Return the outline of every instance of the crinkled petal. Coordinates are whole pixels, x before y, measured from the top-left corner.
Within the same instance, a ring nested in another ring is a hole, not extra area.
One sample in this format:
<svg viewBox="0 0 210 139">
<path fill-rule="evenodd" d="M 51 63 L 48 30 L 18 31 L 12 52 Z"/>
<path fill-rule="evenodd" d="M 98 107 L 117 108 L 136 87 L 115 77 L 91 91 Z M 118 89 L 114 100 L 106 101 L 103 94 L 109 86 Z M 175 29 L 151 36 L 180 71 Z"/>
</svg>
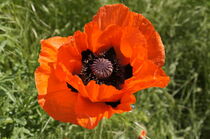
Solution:
<svg viewBox="0 0 210 139">
<path fill-rule="evenodd" d="M 56 36 L 58 37 L 54 37 L 44 40 L 41 41 L 41 51 L 39 56 L 39 60 L 38 60 L 40 64 L 48 64 L 50 62 L 55 62 L 57 59 L 57 52 L 58 48 L 59 48 L 64 44 L 68 42 L 69 38 L 67 37 L 60 37 Z"/>
<path fill-rule="evenodd" d="M 76 31 L 73 36 L 74 40 L 75 40 L 75 44 L 79 52 L 81 53 L 81 52 L 86 50 L 90 48 L 88 48 L 89 46 L 88 47 L 87 35 L 85 33 L 80 31 Z"/>
<path fill-rule="evenodd" d="M 101 84 L 103 85 L 96 84 L 96 82 L 92 80 L 92 81 L 89 82 L 85 87 L 85 89 L 81 89 L 81 86 L 80 88 L 81 92 L 80 92 L 82 96 L 88 98 L 93 102 L 98 102 L 111 101 L 115 101 L 119 99 L 122 95 L 123 92 L 110 85 Z"/>
<path fill-rule="evenodd" d="M 120 46 L 120 42 L 121 38 L 122 30 L 119 26 L 112 24 L 108 26 L 101 34 L 98 39 L 98 44 L 97 44 L 100 49 L 99 50 L 99 51 L 103 51 L 105 49 L 106 51 L 107 47 L 112 47 L 114 47 L 112 46 L 118 47 Z"/>
<path fill-rule="evenodd" d="M 50 73 L 50 71 L 49 66 L 45 65 L 41 66 L 40 66 L 36 69 L 35 74 L 35 81 L 36 87 L 37 89 L 39 94 L 42 95 L 46 94 L 47 92 L 48 81 Z"/>
<path fill-rule="evenodd" d="M 78 124 L 84 127 L 89 129 L 93 129 L 96 125 L 97 126 L 100 121 L 103 117 L 107 117 L 108 112 L 111 110 L 109 106 L 108 106 L 104 103 L 99 103 L 101 102 L 95 103 L 94 103 L 89 100 L 84 98 L 79 95 L 77 100 L 76 109 L 75 109 L 76 111 Z"/>
<path fill-rule="evenodd" d="M 106 5 L 100 8 L 96 15 L 94 16 L 93 21 L 97 23 L 100 29 L 103 30 L 108 26 L 111 24 L 115 24 L 121 26 L 126 26 L 128 24 L 128 20 L 127 19 L 129 16 L 129 8 L 128 8 L 125 6 L 121 4 L 115 4 L 111 5 Z"/>
<path fill-rule="evenodd" d="M 125 90 L 130 90 L 131 92 L 135 92 L 146 88 L 153 87 L 159 87 L 163 88 L 163 87 L 167 86 L 170 80 L 170 79 L 160 67 L 153 63 L 153 61 L 149 60 L 144 60 L 144 61 L 136 59 L 136 60 L 131 63 L 133 67 L 133 77 L 130 78 L 126 80 L 124 86 L 123 86 Z"/>
<path fill-rule="evenodd" d="M 101 34 L 101 30 L 99 29 L 98 24 L 94 22 L 89 22 L 91 23 L 86 24 L 84 28 L 86 35 L 87 33 L 87 38 L 88 46 L 89 50 L 90 50 L 94 53 L 98 50 L 97 39 L 100 35 Z"/>
<path fill-rule="evenodd" d="M 107 5 L 100 8 L 98 12 L 94 17 L 92 22 L 88 23 L 90 24 L 94 24 L 94 26 L 97 26 L 97 30 L 101 30 L 102 31 L 106 29 L 109 25 L 114 24 L 119 25 L 117 26 L 122 26 L 126 27 L 127 26 L 131 26 L 136 28 L 144 35 L 147 42 L 147 46 L 149 59 L 153 61 L 156 65 L 160 66 L 160 67 L 164 65 L 165 59 L 165 55 L 164 46 L 159 35 L 155 30 L 151 22 L 142 15 L 128 10 L 130 9 L 122 4 L 114 4 L 112 5 Z M 93 30 L 96 28 L 90 27 L 89 30 Z"/>
<path fill-rule="evenodd" d="M 61 90 L 59 91 L 47 94 L 43 99 L 45 101 L 43 107 L 44 110 L 52 117 L 56 120 L 58 120 L 64 122 L 68 122 L 72 123 L 77 124 L 76 116 L 75 111 L 75 106 L 77 99 L 77 94 L 68 90 Z"/>
<path fill-rule="evenodd" d="M 73 73 L 79 73 L 81 69 L 82 64 L 81 61 L 81 54 L 78 49 L 76 45 L 75 46 L 75 41 L 73 40 L 68 43 L 67 43 L 61 47 L 59 49 L 58 54 L 57 67 L 61 68 L 62 67 L 64 68 L 68 71 L 66 72 Z M 59 67 L 60 65 L 61 67 Z"/>
<path fill-rule="evenodd" d="M 120 64 L 125 65 L 129 63 L 129 58 L 126 58 L 120 50 L 121 49 L 122 35 L 124 31 L 122 30 L 125 30 L 121 27 L 117 25 L 113 24 L 110 25 L 103 31 L 102 32 L 98 39 L 97 47 L 98 45 L 97 50 L 98 52 L 102 52 L 107 50 L 112 47 L 113 47 L 116 53 L 116 55 L 119 60 Z M 125 47 L 127 47 L 126 45 Z"/>
<path fill-rule="evenodd" d="M 57 61 L 57 56 L 58 50 L 61 46 L 69 41 L 69 37 L 60 37 L 56 36 L 58 37 L 54 37 L 44 40 L 41 41 L 41 51 L 39 56 L 39 60 L 40 66 L 36 69 L 35 74 L 35 80 L 36 86 L 40 95 L 43 95 L 47 93 L 48 81 L 49 76 L 51 72 L 50 68 L 50 64 L 51 65 Z"/>
<path fill-rule="evenodd" d="M 165 61 L 165 53 L 164 46 L 161 40 L 160 35 L 156 32 L 154 32 L 148 40 L 147 42 L 148 44 L 148 59 L 152 60 L 154 63 L 160 67 L 162 67 L 164 65 Z"/>
<path fill-rule="evenodd" d="M 132 58 L 137 58 L 143 60 L 147 58 L 147 51 L 146 46 L 147 48 L 147 42 L 146 44 L 145 38 L 138 29 L 131 27 L 124 27 L 123 30 L 123 34 L 121 40 L 120 50 L 123 54 L 125 57 Z"/>
<path fill-rule="evenodd" d="M 143 16 L 143 15 L 132 12 L 131 13 L 130 20 L 129 24 L 133 26 L 138 28 L 143 35 L 144 35 L 147 42 L 148 56 L 149 59 L 153 61 L 156 65 L 160 66 L 160 67 L 164 65 L 165 59 L 165 53 L 164 46 L 161 39 L 159 35 L 155 30 L 155 29 L 150 21 Z"/>
<path fill-rule="evenodd" d="M 132 109 L 131 105 L 135 103 L 136 101 L 136 99 L 134 95 L 130 93 L 124 93 L 121 99 L 120 98 L 120 103 L 116 108 L 112 108 L 113 113 L 121 113 L 131 111 Z"/>
<path fill-rule="evenodd" d="M 65 81 L 62 81 L 58 80 L 53 72 L 52 71 L 49 75 L 48 80 L 42 80 L 48 85 L 43 84 L 43 85 L 46 89 L 46 91 L 47 92 L 43 93 L 42 92 L 38 94 L 38 101 L 41 107 L 51 116 L 56 120 L 58 120 L 64 122 L 69 122 L 77 124 L 76 116 L 75 111 L 75 106 L 78 94 L 71 91 L 67 86 Z"/>
</svg>

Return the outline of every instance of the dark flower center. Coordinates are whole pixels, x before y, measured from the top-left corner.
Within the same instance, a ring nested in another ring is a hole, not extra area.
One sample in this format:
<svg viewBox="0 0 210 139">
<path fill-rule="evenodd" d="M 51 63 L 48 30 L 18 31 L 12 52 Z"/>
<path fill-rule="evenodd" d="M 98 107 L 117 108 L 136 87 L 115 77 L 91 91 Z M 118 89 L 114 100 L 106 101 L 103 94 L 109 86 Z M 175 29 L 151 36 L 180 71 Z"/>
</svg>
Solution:
<svg viewBox="0 0 210 139">
<path fill-rule="evenodd" d="M 88 50 L 82 52 L 82 69 L 79 75 L 78 75 L 82 80 L 85 85 L 87 85 L 91 80 L 95 80 L 97 84 L 102 84 L 111 85 L 120 90 L 122 87 L 121 85 L 123 84 L 125 80 L 131 77 L 132 77 L 132 68 L 130 64 L 129 64 L 125 66 L 120 65 L 118 59 L 116 58 L 116 54 L 114 49 L 113 47 L 108 50 L 102 53 L 96 54 L 95 55 L 92 51 Z M 121 103 L 119 99 L 118 101 L 114 102 L 102 102 L 104 103 L 114 108 L 115 108 Z M 73 92 L 78 93 L 78 90 L 76 89 L 68 83 L 66 83 L 68 88 Z"/>
<path fill-rule="evenodd" d="M 95 80 L 97 84 L 102 84 L 111 85 L 120 90 L 122 88 L 121 86 L 124 82 L 127 79 L 131 77 L 132 77 L 132 68 L 129 64 L 125 66 L 121 66 L 119 63 L 118 59 L 116 58 L 116 54 L 114 49 L 113 47 L 108 50 L 102 53 L 96 54 L 95 55 L 92 51 L 88 50 L 82 52 L 82 69 L 80 74 L 79 75 L 85 85 L 87 85 L 91 80 Z"/>
</svg>

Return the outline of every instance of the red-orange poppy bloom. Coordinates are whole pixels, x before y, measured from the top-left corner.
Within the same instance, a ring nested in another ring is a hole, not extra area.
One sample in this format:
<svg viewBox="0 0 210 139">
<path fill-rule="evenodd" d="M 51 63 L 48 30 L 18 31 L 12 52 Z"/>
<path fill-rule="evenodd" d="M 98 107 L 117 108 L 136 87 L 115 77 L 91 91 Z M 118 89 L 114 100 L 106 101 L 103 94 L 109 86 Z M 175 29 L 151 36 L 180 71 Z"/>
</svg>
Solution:
<svg viewBox="0 0 210 139">
<path fill-rule="evenodd" d="M 41 50 L 39 58 L 40 65 L 35 72 L 35 76 L 36 86 L 38 90 L 38 101 L 42 108 L 51 116 L 55 119 L 60 121 L 74 123 L 90 129 L 94 128 L 103 117 L 109 118 L 115 113 L 120 113 L 131 110 L 131 104 L 135 103 L 134 93 L 140 90 L 151 87 L 164 87 L 169 83 L 169 78 L 161 68 L 164 65 L 165 57 L 164 47 L 160 37 L 150 22 L 140 14 L 132 12 L 125 6 L 120 4 L 102 6 L 92 21 L 85 25 L 84 32 L 79 31 L 75 32 L 73 36 L 65 37 L 54 37 L 41 41 Z"/>
<path fill-rule="evenodd" d="M 140 133 L 139 137 L 137 138 L 140 139 L 145 139 L 147 134 L 146 130 L 142 130 Z"/>
</svg>

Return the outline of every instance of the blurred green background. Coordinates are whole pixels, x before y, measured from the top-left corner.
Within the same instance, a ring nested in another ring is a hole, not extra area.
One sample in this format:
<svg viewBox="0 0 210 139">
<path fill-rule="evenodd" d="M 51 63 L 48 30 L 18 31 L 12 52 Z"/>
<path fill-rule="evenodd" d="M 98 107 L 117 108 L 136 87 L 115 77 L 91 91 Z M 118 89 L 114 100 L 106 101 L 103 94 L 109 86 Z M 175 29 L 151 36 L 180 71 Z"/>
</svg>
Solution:
<svg viewBox="0 0 210 139">
<path fill-rule="evenodd" d="M 116 0 L 0 0 L 0 138 L 5 139 L 9 138 L 14 139 L 26 139 L 30 138 L 39 139 L 122 139 L 137 139 L 138 135 L 141 130 L 147 130 L 147 137 L 153 139 L 210 139 L 210 0 L 126 0 L 122 1 Z M 123 3 L 128 6 L 131 10 L 142 14 L 151 21 L 161 36 L 166 48 L 166 62 L 164 69 L 171 78 L 169 86 L 163 89 L 157 88 L 153 88 L 141 91 L 136 94 L 137 102 L 134 109 L 130 112 L 119 115 L 117 114 L 110 119 L 104 119 L 95 130 L 88 130 L 75 125 L 58 122 L 49 117 L 39 106 L 36 99 L 37 95 L 34 80 L 34 71 L 38 65 L 37 61 L 40 48 L 39 40 L 57 35 L 62 36 L 67 36 L 72 35 L 74 31 L 83 29 L 84 24 L 90 21 L 98 8 L 103 5 L 112 3 Z"/>
</svg>

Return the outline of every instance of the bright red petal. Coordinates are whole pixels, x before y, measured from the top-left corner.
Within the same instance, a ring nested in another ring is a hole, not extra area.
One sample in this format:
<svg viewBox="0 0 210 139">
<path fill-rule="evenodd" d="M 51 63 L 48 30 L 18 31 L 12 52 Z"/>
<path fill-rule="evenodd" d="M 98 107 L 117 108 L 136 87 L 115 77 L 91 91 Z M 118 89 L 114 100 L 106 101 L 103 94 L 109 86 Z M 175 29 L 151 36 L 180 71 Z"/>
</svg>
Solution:
<svg viewBox="0 0 210 139">
<path fill-rule="evenodd" d="M 92 81 L 89 82 L 86 87 L 86 91 L 82 92 L 81 91 L 81 95 L 83 95 L 83 96 L 88 98 L 93 102 L 98 102 L 111 101 L 115 101 L 119 99 L 122 95 L 123 92 L 110 85 L 109 86 L 104 84 L 101 85 L 97 84 L 96 83 L 96 82 L 92 80 Z"/>
<path fill-rule="evenodd" d="M 76 41 L 72 40 L 68 43 L 67 43 L 61 47 L 59 48 L 58 55 L 57 66 L 60 66 L 64 68 L 70 73 L 79 73 L 81 69 L 82 64 L 81 61 L 81 54 L 76 45 L 75 46 L 75 42 Z"/>
<path fill-rule="evenodd" d="M 105 103 L 94 103 L 80 96 L 78 96 L 76 108 L 76 111 L 78 124 L 84 127 L 89 129 L 93 129 L 96 125 L 97 126 L 100 121 L 103 117 L 107 117 L 107 113 L 111 110 Z"/>
<path fill-rule="evenodd" d="M 87 50 L 88 49 L 88 45 L 87 36 L 85 33 L 78 31 L 76 31 L 73 36 L 74 41 L 75 39 L 75 44 L 77 48 L 80 53 L 83 51 Z"/>
<path fill-rule="evenodd" d="M 102 32 L 98 39 L 97 50 L 100 52 L 102 52 L 109 49 L 109 48 L 113 47 L 116 53 L 116 55 L 119 60 L 120 64 L 125 65 L 129 63 L 129 58 L 126 58 L 123 53 L 120 49 L 122 48 L 122 36 L 123 32 L 125 32 L 124 29 L 117 25 L 112 24 L 112 25 L 109 26 L 103 31 Z M 128 47 L 130 46 L 125 46 L 123 45 L 124 47 Z"/>
<path fill-rule="evenodd" d="M 143 60 L 147 58 L 147 51 L 146 46 L 147 48 L 147 41 L 146 43 L 145 38 L 138 29 L 131 27 L 125 27 L 121 30 L 123 30 L 123 36 L 122 34 L 120 49 L 124 56 L 130 58 L 137 58 Z"/>
<path fill-rule="evenodd" d="M 39 93 L 38 97 L 38 101 L 42 108 L 51 116 L 56 120 L 58 120 L 64 122 L 69 122 L 77 124 L 77 122 L 75 112 L 75 105 L 77 100 L 77 96 L 78 94 L 71 91 L 67 86 L 65 81 L 60 81 L 60 80 L 56 78 L 55 74 L 52 72 L 50 73 L 48 77 L 48 80 L 43 79 L 45 80 L 41 81 L 46 83 L 46 87 L 44 83 L 43 86 L 46 90 L 45 91 L 47 92 L 43 93 Z M 42 78 L 39 78 L 39 80 L 42 80 Z"/>
<path fill-rule="evenodd" d="M 160 67 L 164 65 L 165 61 L 165 53 L 164 46 L 158 33 L 156 32 L 154 32 L 148 40 L 147 43 L 148 41 L 148 58 L 154 62 L 154 63 Z"/>
<path fill-rule="evenodd" d="M 43 66 L 45 65 L 38 67 L 35 72 L 35 81 L 36 87 L 38 91 L 39 94 L 42 95 L 46 94 L 47 92 L 48 81 L 50 72 L 50 70 L 48 66 Z"/>
<path fill-rule="evenodd" d="M 125 81 L 124 87 L 125 91 L 126 89 L 132 91 L 130 92 L 135 92 L 146 88 L 153 87 L 159 87 L 163 88 L 163 87 L 167 86 L 170 80 L 170 79 L 160 67 L 159 67 L 151 61 L 150 60 L 146 60 L 142 61 L 137 59 L 132 63 L 133 69 L 133 77 L 132 77 Z"/>
<path fill-rule="evenodd" d="M 84 29 L 86 34 L 87 34 L 87 37 L 88 47 L 91 51 L 95 53 L 97 50 L 98 49 L 97 45 L 98 41 L 97 43 L 97 38 L 100 36 L 101 32 L 101 31 L 98 26 L 95 22 L 91 22 L 87 24 L 86 24 Z"/>
<path fill-rule="evenodd" d="M 97 27 L 97 32 L 103 31 L 105 29 L 110 25 L 115 24 L 119 26 L 125 27 L 129 26 L 137 28 L 140 32 L 144 35 L 147 42 L 148 55 L 149 59 L 153 61 L 156 64 L 161 67 L 163 64 L 164 66 L 165 58 L 165 53 L 163 44 L 159 35 L 155 30 L 153 26 L 150 21 L 143 16 L 143 15 L 129 11 L 129 8 L 121 4 L 114 4 L 112 5 L 108 5 L 101 7 L 96 15 L 93 19 L 94 20 L 88 24 L 94 24 L 94 27 Z M 89 30 L 93 30 L 96 29 L 90 26 L 89 26 Z"/>
<path fill-rule="evenodd" d="M 68 90 L 60 90 L 60 91 L 47 94 L 44 98 L 45 102 L 43 106 L 43 109 L 51 116 L 56 120 L 58 120 L 64 122 L 68 122 L 72 123 L 77 124 L 76 116 L 75 111 L 75 106 L 77 98 L 77 94 L 72 92 Z"/>
<path fill-rule="evenodd" d="M 103 30 L 108 26 L 112 24 L 115 24 L 121 26 L 127 26 L 128 22 L 127 18 L 129 17 L 129 9 L 125 6 L 121 4 L 115 4 L 111 5 L 106 5 L 100 8 L 97 14 L 94 16 L 93 21 L 93 22 L 97 22 L 98 25 L 101 30 Z"/>
<path fill-rule="evenodd" d="M 120 103 L 116 108 L 112 108 L 114 114 L 115 113 L 121 113 L 131 111 L 132 109 L 131 105 L 135 103 L 136 101 L 136 99 L 134 95 L 129 93 L 124 93 L 121 99 L 120 98 Z"/>
<path fill-rule="evenodd" d="M 129 25 L 131 25 L 138 28 L 143 35 L 144 35 L 146 40 L 147 40 L 147 44 L 148 54 L 149 59 L 153 61 L 156 65 L 160 66 L 160 67 L 164 65 L 165 59 L 165 53 L 164 46 L 161 39 L 159 35 L 155 30 L 155 29 L 150 21 L 143 16 L 143 15 L 132 12 L 131 11 L 130 21 Z"/>
<path fill-rule="evenodd" d="M 68 37 L 54 37 L 44 40 L 41 41 L 41 51 L 39 57 L 39 63 L 42 64 L 46 64 L 50 62 L 55 62 L 57 59 L 57 52 L 58 48 L 62 46 L 64 44 L 69 41 Z"/>
<path fill-rule="evenodd" d="M 111 24 L 113 25 L 108 26 L 100 35 L 97 39 L 96 37 L 97 41 L 97 51 L 102 52 L 105 50 L 109 49 L 111 47 L 115 47 L 116 50 L 118 48 L 119 49 L 121 38 L 122 30 L 119 26 L 115 25 Z"/>
</svg>

